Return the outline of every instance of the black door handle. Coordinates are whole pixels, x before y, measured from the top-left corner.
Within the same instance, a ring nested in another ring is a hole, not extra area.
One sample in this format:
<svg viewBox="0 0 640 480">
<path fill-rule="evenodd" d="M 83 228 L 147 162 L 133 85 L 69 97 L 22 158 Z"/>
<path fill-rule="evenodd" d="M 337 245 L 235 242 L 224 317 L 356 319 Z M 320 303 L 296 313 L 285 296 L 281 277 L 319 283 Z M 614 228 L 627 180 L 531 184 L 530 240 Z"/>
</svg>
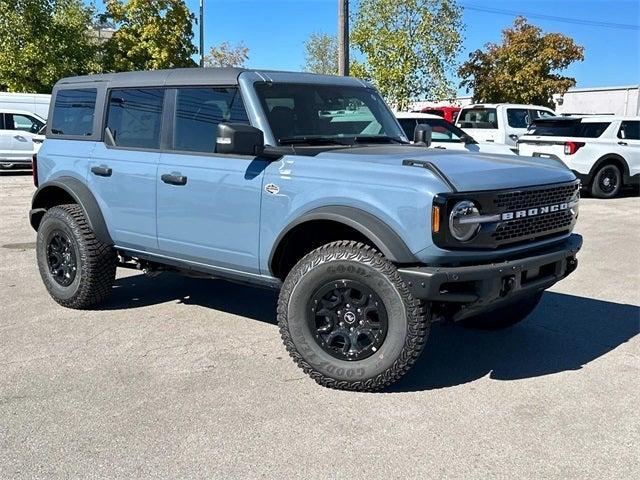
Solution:
<svg viewBox="0 0 640 480">
<path fill-rule="evenodd" d="M 627 142 L 621 141 L 619 141 L 618 144 L 624 146 L 628 145 Z"/>
<path fill-rule="evenodd" d="M 165 183 L 173 185 L 177 185 L 181 186 L 186 185 L 187 181 L 187 177 L 179 174 L 164 174 L 161 176 L 161 180 Z"/>
<path fill-rule="evenodd" d="M 106 177 L 110 177 L 112 174 L 112 169 L 108 167 L 96 166 L 95 166 L 91 168 L 91 172 L 96 175 L 99 176 Z"/>
</svg>

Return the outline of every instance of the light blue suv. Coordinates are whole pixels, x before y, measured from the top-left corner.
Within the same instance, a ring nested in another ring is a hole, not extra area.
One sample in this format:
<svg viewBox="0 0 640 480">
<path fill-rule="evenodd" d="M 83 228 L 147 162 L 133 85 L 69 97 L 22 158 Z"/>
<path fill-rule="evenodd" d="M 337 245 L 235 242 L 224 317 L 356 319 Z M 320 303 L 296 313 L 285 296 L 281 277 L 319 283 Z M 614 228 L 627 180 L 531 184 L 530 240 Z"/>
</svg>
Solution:
<svg viewBox="0 0 640 480">
<path fill-rule="evenodd" d="M 217 278 L 280 289 L 277 316 L 284 344 L 296 363 L 322 386 L 354 390 L 379 390 L 403 376 L 423 350 L 431 322 L 442 319 L 485 328 L 503 328 L 522 320 L 535 308 L 544 290 L 574 271 L 582 238 L 572 232 L 578 213 L 579 184 L 572 172 L 556 161 L 429 150 L 430 127 L 418 125 L 411 145 L 389 109 L 371 84 L 352 78 L 229 68 L 225 69 L 187 69 L 98 75 L 63 79 L 54 88 L 45 142 L 34 162 L 37 188 L 29 218 L 37 234 L 37 260 L 43 281 L 55 301 L 70 308 L 89 308 L 104 300 L 111 290 L 117 267 L 140 269 L 150 273 L 166 271 Z"/>
</svg>

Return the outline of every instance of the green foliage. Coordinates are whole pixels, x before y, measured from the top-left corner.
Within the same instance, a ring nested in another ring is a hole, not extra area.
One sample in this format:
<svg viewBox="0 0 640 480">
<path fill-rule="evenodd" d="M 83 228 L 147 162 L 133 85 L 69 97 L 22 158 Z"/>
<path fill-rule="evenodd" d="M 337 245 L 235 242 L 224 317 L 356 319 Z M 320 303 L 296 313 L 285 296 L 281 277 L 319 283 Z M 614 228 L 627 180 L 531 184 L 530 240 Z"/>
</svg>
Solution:
<svg viewBox="0 0 640 480">
<path fill-rule="evenodd" d="M 410 100 L 422 97 L 436 100 L 452 96 L 453 92 L 450 79 L 455 58 L 460 50 L 462 35 L 461 9 L 454 0 L 361 0 L 354 16 L 351 44 L 363 54 L 364 61 L 353 65 L 352 75 L 370 79 L 390 103 L 401 109 L 406 109 Z"/>
<path fill-rule="evenodd" d="M 197 50 L 192 42 L 193 36 L 192 27 L 195 17 L 186 6 L 184 0 L 106 0 L 106 12 L 102 17 L 102 21 L 113 23 L 117 30 L 114 34 L 104 45 L 105 50 L 103 59 L 105 71 L 120 71 L 143 70 L 184 67 L 195 67 L 196 64 L 191 57 Z"/>
<path fill-rule="evenodd" d="M 553 107 L 552 94 L 565 92 L 576 83 L 575 79 L 558 75 L 557 71 L 566 69 L 572 62 L 584 60 L 584 49 L 568 37 L 558 33 L 543 34 L 539 27 L 529 24 L 524 17 L 518 17 L 515 21 L 513 27 L 503 30 L 501 45 L 490 43 L 485 46 L 485 51 L 477 50 L 471 53 L 468 60 L 459 68 L 459 75 L 463 80 L 460 87 L 466 87 L 467 91 L 473 90 L 474 102 L 490 102 L 529 103 Z"/>
<path fill-rule="evenodd" d="M 209 54 L 204 57 L 204 65 L 207 67 L 244 67 L 245 63 L 248 58 L 249 49 L 242 43 L 232 47 L 229 42 L 224 42 L 217 46 L 211 48 Z"/>
<path fill-rule="evenodd" d="M 305 42 L 305 64 L 304 69 L 309 72 L 330 75 L 338 75 L 338 58 L 337 41 L 335 37 L 324 33 L 312 33 L 309 38 Z"/>
<path fill-rule="evenodd" d="M 93 10 L 80 0 L 0 0 L 0 86 L 16 92 L 28 92 L 49 93 L 56 81 L 63 77 L 97 72 L 101 69 L 96 59 L 97 44 L 90 34 L 92 24 Z"/>
</svg>

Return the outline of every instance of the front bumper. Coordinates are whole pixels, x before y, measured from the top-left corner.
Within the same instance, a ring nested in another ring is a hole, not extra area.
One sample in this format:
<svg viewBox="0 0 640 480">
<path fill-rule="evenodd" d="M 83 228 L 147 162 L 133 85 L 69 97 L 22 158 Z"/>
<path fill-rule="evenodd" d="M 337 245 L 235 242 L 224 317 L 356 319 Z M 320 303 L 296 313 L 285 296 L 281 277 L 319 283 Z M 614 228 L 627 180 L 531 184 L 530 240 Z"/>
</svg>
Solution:
<svg viewBox="0 0 640 480">
<path fill-rule="evenodd" d="M 531 295 L 548 288 L 574 271 L 577 266 L 576 255 L 582 245 L 582 236 L 573 233 L 568 239 L 561 243 L 545 249 L 542 253 L 497 263 L 457 267 L 434 267 L 422 266 L 398 269 L 399 273 L 415 298 L 436 303 L 451 304 L 456 306 L 453 320 L 458 320 L 514 302 L 525 296 Z"/>
</svg>

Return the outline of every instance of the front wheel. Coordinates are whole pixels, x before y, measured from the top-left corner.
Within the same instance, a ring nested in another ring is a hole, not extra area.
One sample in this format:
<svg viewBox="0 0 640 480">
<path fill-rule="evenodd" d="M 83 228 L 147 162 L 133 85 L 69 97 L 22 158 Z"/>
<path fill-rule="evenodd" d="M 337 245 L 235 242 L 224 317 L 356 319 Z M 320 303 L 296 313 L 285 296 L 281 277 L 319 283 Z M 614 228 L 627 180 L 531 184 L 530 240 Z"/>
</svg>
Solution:
<svg viewBox="0 0 640 480">
<path fill-rule="evenodd" d="M 618 194 L 622 186 L 622 174 L 618 166 L 611 164 L 606 164 L 598 169 L 593 178 L 591 189 L 591 194 L 598 198 L 613 198 Z"/>
<path fill-rule="evenodd" d="M 339 241 L 321 247 L 304 257 L 291 271 L 283 284 L 278 303 L 278 322 L 284 343 L 295 363 L 318 383 L 327 387 L 360 391 L 375 391 L 394 383 L 407 372 L 422 352 L 429 331 L 429 321 L 423 305 L 412 296 L 391 262 L 370 247 L 351 241 Z"/>
</svg>

